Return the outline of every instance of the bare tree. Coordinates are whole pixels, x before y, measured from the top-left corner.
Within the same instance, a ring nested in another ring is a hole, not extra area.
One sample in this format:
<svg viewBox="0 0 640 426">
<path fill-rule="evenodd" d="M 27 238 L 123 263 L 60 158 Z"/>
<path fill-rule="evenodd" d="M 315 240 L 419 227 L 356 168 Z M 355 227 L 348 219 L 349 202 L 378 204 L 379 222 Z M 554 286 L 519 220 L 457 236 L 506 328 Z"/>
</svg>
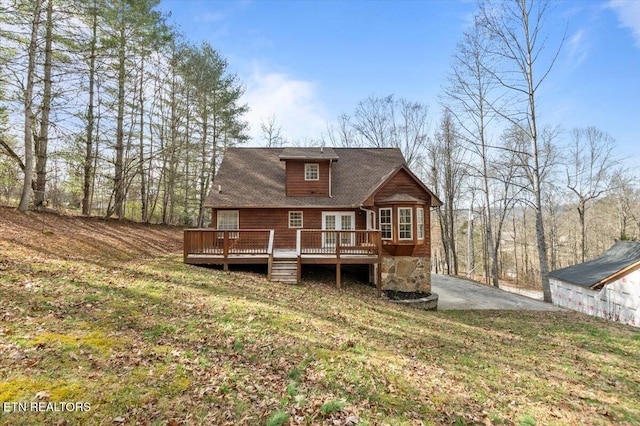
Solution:
<svg viewBox="0 0 640 426">
<path fill-rule="evenodd" d="M 492 230 L 486 232 L 488 237 L 490 234 L 492 238 L 487 238 L 487 244 L 489 248 L 489 258 L 492 263 L 490 266 L 491 276 L 493 280 L 493 285 L 498 287 L 498 280 L 501 269 L 499 265 L 499 257 L 503 232 L 507 216 L 519 199 L 522 190 L 520 170 L 521 168 L 518 157 L 517 152 L 509 150 L 502 150 L 502 155 L 498 156 L 495 161 L 490 164 L 486 171 L 490 180 L 493 184 L 486 187 L 490 194 L 487 199 L 492 201 L 492 205 L 491 210 L 486 209 L 487 214 L 491 212 L 491 221 L 487 222 L 487 227 L 493 226 Z"/>
<path fill-rule="evenodd" d="M 423 160 L 429 140 L 429 110 L 427 106 L 418 102 L 412 102 L 405 99 L 395 99 L 393 95 L 383 97 L 371 96 L 359 102 L 352 117 L 343 113 L 339 118 L 337 127 L 329 126 L 327 138 L 332 145 L 338 146 L 387 148 L 400 148 L 409 166 L 413 166 Z"/>
<path fill-rule="evenodd" d="M 346 114 L 341 114 L 338 118 L 337 124 L 327 124 L 327 133 L 322 136 L 322 142 L 335 147 L 361 147 L 359 141 L 354 132 L 353 127 L 351 124 L 351 117 Z"/>
<path fill-rule="evenodd" d="M 540 163 L 541 144 L 538 117 L 539 90 L 552 70 L 564 42 L 564 37 L 559 43 L 557 48 L 550 56 L 546 55 L 546 43 L 548 39 L 544 32 L 546 20 L 549 10 L 549 2 L 545 0 L 519 0 L 511 2 L 494 2 L 487 0 L 480 7 L 480 23 L 492 41 L 491 55 L 499 61 L 499 66 L 486 69 L 511 98 L 509 108 L 504 108 L 505 104 L 493 105 L 493 109 L 501 116 L 520 129 L 526 136 L 530 145 L 527 162 L 535 214 L 536 234 L 538 257 L 544 300 L 548 302 L 552 301 L 549 282 L 549 271 L 543 218 L 542 179 L 542 167 Z"/>
<path fill-rule="evenodd" d="M 488 140 L 488 126 L 496 117 L 491 108 L 491 97 L 496 85 L 495 78 L 486 70 L 493 67 L 493 59 L 488 53 L 491 40 L 486 37 L 477 17 L 473 26 L 464 33 L 463 40 L 458 44 L 448 77 L 448 85 L 444 90 L 443 102 L 450 107 L 460 129 L 460 135 L 467 143 L 471 152 L 479 159 L 480 165 L 477 171 L 482 183 L 481 191 L 484 197 L 484 216 L 486 245 L 491 248 L 488 252 L 489 257 L 488 264 L 494 286 L 499 287 L 499 276 L 496 256 L 492 210 L 489 169 L 490 161 L 490 148 Z"/>
<path fill-rule="evenodd" d="M 394 146 L 401 149 L 408 164 L 414 165 L 421 160 L 429 141 L 429 110 L 427 106 L 418 102 L 412 102 L 401 98 L 398 102 L 399 118 L 394 124 L 394 131 L 395 139 Z"/>
<path fill-rule="evenodd" d="M 571 134 L 572 138 L 572 144 L 569 150 L 570 162 L 567 166 L 566 174 L 567 178 L 567 187 L 578 198 L 577 207 L 580 224 L 580 242 L 581 262 L 585 261 L 587 253 L 586 234 L 586 214 L 591 202 L 596 200 L 609 190 L 610 177 L 617 162 L 613 155 L 614 141 L 610 135 L 594 127 L 574 129 Z"/>
<path fill-rule="evenodd" d="M 616 213 L 618 217 L 618 240 L 625 240 L 631 239 L 631 233 L 628 229 L 631 222 L 637 222 L 640 226 L 640 216 L 639 212 L 640 202 L 640 190 L 637 188 L 638 182 L 636 178 L 624 170 L 618 170 L 613 173 L 611 180 L 611 194 Z"/>
<path fill-rule="evenodd" d="M 430 147 L 430 153 L 432 172 L 432 180 L 434 188 L 443 198 L 444 204 L 443 208 L 437 210 L 441 230 L 441 234 L 448 274 L 458 274 L 458 258 L 455 234 L 456 209 L 461 192 L 461 185 L 464 179 L 464 165 L 463 150 L 450 111 L 444 110 L 439 130 L 435 135 L 434 142 Z"/>
<path fill-rule="evenodd" d="M 270 115 L 267 119 L 260 122 L 260 127 L 262 134 L 263 139 L 265 142 L 267 147 L 280 147 L 284 144 L 284 139 L 281 132 L 281 126 L 277 122 L 275 115 Z"/>
<path fill-rule="evenodd" d="M 394 109 L 394 100 L 392 95 L 382 98 L 371 96 L 359 102 L 356 108 L 352 122 L 352 126 L 358 137 L 364 140 L 367 146 L 379 148 L 388 147 L 392 146 L 394 137 L 393 133 Z"/>
</svg>

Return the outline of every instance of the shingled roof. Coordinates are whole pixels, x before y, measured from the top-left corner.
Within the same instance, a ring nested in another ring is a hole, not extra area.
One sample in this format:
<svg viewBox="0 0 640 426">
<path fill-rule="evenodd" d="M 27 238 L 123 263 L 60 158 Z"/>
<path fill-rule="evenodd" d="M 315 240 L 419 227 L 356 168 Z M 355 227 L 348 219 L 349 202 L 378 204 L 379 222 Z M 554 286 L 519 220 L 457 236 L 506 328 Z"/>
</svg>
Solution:
<svg viewBox="0 0 640 426">
<path fill-rule="evenodd" d="M 299 160 L 331 160 L 336 161 L 340 158 L 335 152 L 333 148 L 308 148 L 293 147 L 289 148 L 283 148 L 278 157 L 282 160 L 294 159 Z"/>
<path fill-rule="evenodd" d="M 611 281 L 625 275 L 627 273 L 640 268 L 640 243 L 636 242 L 623 241 L 619 241 L 601 256 L 593 260 L 583 263 L 552 271 L 549 275 L 554 278 L 581 286 L 596 289 L 601 287 Z"/>
<path fill-rule="evenodd" d="M 213 183 L 213 189 L 205 201 L 205 207 L 224 208 L 329 207 L 340 208 L 350 208 L 359 207 L 376 189 L 401 168 L 408 168 L 400 150 L 393 148 L 325 148 L 322 153 L 319 148 L 228 148 Z M 335 161 L 332 165 L 332 197 L 287 197 L 285 191 L 285 182 L 286 162 L 280 160 L 297 158 L 329 158 Z M 432 197 L 434 205 L 440 205 L 440 201 L 426 187 L 422 182 L 418 181 Z"/>
</svg>

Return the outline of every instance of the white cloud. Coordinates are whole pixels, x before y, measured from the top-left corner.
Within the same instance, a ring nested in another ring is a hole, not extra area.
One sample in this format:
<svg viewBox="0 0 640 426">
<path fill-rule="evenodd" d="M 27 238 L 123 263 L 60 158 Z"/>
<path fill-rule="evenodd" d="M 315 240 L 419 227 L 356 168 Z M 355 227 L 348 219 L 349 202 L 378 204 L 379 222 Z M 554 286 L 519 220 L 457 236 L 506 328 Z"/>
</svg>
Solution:
<svg viewBox="0 0 640 426">
<path fill-rule="evenodd" d="M 219 12 L 206 12 L 195 16 L 195 21 L 200 22 L 212 23 L 224 21 L 227 17 L 225 13 Z"/>
<path fill-rule="evenodd" d="M 246 118 L 250 125 L 249 133 L 254 143 L 263 144 L 260 124 L 273 116 L 276 120 L 277 125 L 281 126 L 282 136 L 290 143 L 305 143 L 306 141 L 318 139 L 326 127 L 327 122 L 325 109 L 318 96 L 316 84 L 309 81 L 295 79 L 283 73 L 266 72 L 256 66 L 247 83 L 247 89 L 243 99 L 250 108 Z"/>
<path fill-rule="evenodd" d="M 634 0 L 609 0 L 608 6 L 614 10 L 622 26 L 631 30 L 637 47 L 640 47 L 640 1 Z"/>
<path fill-rule="evenodd" d="M 571 63 L 575 66 L 579 65 L 586 59 L 588 52 L 589 48 L 587 40 L 586 32 L 583 28 L 575 32 L 571 37 L 569 37 L 567 45 L 569 53 L 569 59 Z"/>
</svg>

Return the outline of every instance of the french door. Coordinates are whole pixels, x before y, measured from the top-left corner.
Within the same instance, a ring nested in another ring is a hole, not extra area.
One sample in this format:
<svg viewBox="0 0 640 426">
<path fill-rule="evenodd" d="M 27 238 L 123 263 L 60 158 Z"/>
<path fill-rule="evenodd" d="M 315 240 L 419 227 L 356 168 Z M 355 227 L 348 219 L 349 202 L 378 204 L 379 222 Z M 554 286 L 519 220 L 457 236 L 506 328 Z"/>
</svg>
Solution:
<svg viewBox="0 0 640 426">
<path fill-rule="evenodd" d="M 346 231 L 355 230 L 355 212 L 322 212 L 322 229 L 325 230 Z M 355 239 L 355 233 L 346 232 L 341 234 L 340 239 L 340 245 L 347 246 L 354 245 Z M 336 244 L 336 233 L 324 233 L 323 244 L 324 247 L 334 247 Z"/>
</svg>

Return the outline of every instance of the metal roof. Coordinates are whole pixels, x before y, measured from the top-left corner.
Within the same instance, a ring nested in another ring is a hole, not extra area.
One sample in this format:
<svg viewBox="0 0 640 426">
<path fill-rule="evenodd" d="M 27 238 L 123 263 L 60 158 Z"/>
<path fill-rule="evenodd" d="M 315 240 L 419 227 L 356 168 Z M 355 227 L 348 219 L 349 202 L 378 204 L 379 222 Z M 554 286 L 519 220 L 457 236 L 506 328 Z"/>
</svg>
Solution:
<svg viewBox="0 0 640 426">
<path fill-rule="evenodd" d="M 612 280 L 624 275 L 627 273 L 640 268 L 640 243 L 627 241 L 619 241 L 601 256 L 595 259 L 579 264 L 560 269 L 550 272 L 550 277 L 585 287 L 592 288 L 599 288 Z"/>
</svg>

